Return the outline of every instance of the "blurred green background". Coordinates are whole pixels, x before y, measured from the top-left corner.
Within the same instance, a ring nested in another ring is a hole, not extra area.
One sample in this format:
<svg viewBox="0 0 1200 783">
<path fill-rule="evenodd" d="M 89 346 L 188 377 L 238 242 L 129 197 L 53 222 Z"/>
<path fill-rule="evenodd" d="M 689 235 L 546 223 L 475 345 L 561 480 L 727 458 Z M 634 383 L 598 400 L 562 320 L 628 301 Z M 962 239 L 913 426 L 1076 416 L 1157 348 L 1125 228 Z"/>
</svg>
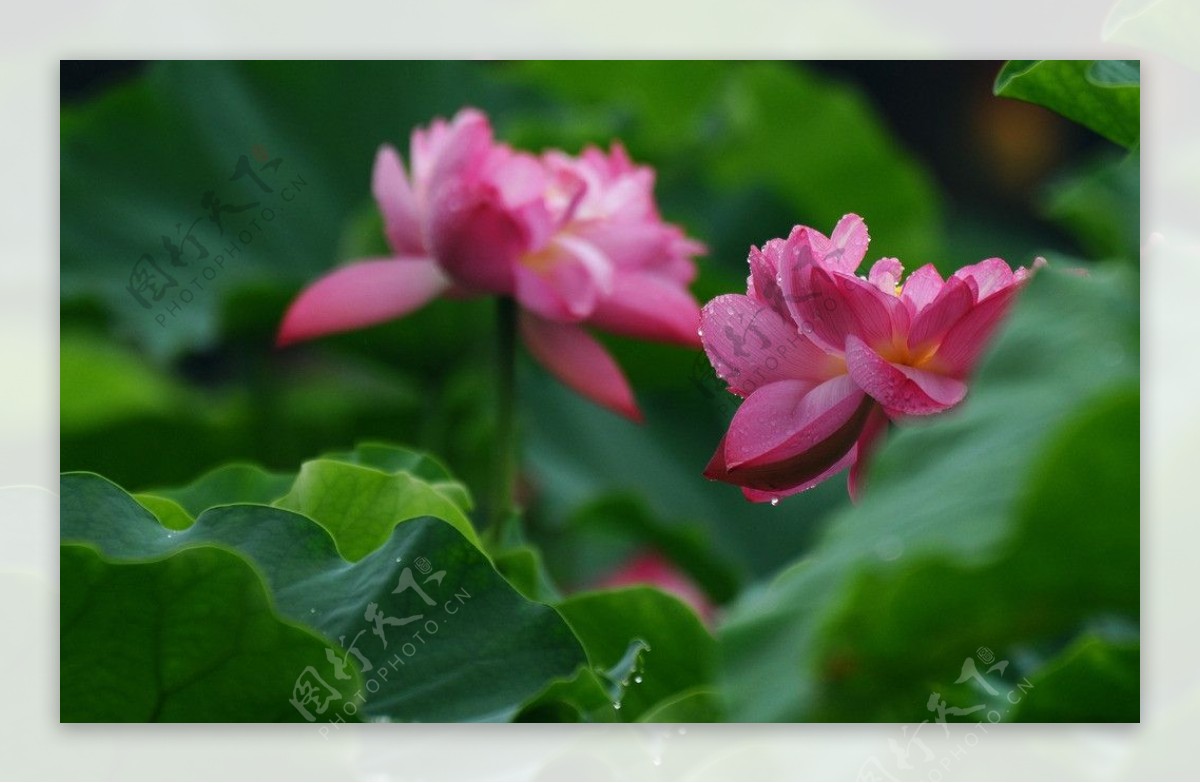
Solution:
<svg viewBox="0 0 1200 783">
<path fill-rule="evenodd" d="M 745 287 L 747 249 L 804 223 L 826 231 L 847 211 L 863 215 L 873 236 L 867 259 L 897 255 L 909 271 L 931 261 L 945 273 L 993 255 L 1021 266 L 1044 254 L 1056 268 L 1088 267 L 1088 279 L 1053 271 L 1032 287 L 960 415 L 903 433 L 881 455 L 871 498 L 851 510 L 840 478 L 775 507 L 748 504 L 736 488 L 708 482 L 699 475 L 735 409 L 699 352 L 605 337 L 636 390 L 647 423 L 636 426 L 576 398 L 524 357 L 519 369 L 520 499 L 551 578 L 568 590 L 591 584 L 636 550 L 658 547 L 692 575 L 716 602 L 732 606 L 718 635 L 730 717 L 745 719 L 907 719 L 922 711 L 931 676 L 953 682 L 963 658 L 982 645 L 1021 654 L 1012 671 L 1043 672 L 1088 665 L 1090 645 L 1099 645 L 1102 670 L 1137 634 L 1138 157 L 1046 109 L 991 94 L 1001 62 L 663 63 L 662 62 L 64 63 L 61 150 L 61 468 L 99 472 L 132 491 L 184 483 L 222 462 L 243 460 L 292 473 L 303 460 L 369 439 L 410 445 L 438 454 L 480 499 L 489 498 L 492 428 L 490 302 L 441 301 L 399 322 L 277 351 L 271 343 L 285 306 L 302 286 L 341 261 L 386 251 L 369 187 L 372 159 L 381 142 L 406 148 L 411 128 L 470 104 L 490 113 L 499 138 L 528 149 L 624 142 L 634 159 L 657 168 L 660 210 L 710 247 L 693 290 L 701 301 Z M 164 235 L 189 254 L 188 228 L 215 236 L 204 201 L 210 190 L 231 207 L 258 200 L 274 209 L 273 220 L 249 227 L 247 213 L 224 212 L 222 236 L 204 244 L 214 256 L 250 231 L 213 279 L 202 279 L 176 310 L 158 301 L 145 308 L 127 290 L 133 265 L 148 252 L 167 270 Z M 233 175 L 242 156 L 278 162 L 264 190 Z M 1131 693 L 1106 719 L 1136 719 L 1136 679 Z M 965 595 L 990 595 L 980 609 L 945 604 Z M 762 665 L 796 682 L 780 689 Z"/>
</svg>

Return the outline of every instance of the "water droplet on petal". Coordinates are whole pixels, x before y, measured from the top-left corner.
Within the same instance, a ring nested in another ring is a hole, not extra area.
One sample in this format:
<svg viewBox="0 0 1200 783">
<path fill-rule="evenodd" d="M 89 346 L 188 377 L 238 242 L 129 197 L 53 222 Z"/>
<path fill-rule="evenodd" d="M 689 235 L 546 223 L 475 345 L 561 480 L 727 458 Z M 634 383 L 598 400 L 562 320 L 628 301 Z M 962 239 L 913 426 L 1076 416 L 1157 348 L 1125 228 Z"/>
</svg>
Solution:
<svg viewBox="0 0 1200 783">
<path fill-rule="evenodd" d="M 778 497 L 770 499 L 770 503 L 772 506 L 776 506 L 779 504 L 780 500 Z"/>
</svg>

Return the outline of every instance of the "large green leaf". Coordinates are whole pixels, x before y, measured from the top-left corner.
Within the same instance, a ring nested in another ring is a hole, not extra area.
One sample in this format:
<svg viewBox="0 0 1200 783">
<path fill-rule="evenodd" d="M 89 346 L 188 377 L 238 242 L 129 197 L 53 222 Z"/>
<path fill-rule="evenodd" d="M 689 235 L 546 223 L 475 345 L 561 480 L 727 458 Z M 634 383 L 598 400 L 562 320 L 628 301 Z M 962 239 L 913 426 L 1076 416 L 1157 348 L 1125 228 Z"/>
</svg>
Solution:
<svg viewBox="0 0 1200 783">
<path fill-rule="evenodd" d="M 276 614 L 258 573 L 238 555 L 215 546 L 194 546 L 164 559 L 118 563 L 88 546 L 67 544 L 61 550 L 60 719 L 65 722 L 186 721 L 256 722 L 304 720 L 292 702 L 297 677 L 312 666 L 311 675 L 353 694 L 363 686 L 356 669 L 348 670 L 346 681 L 337 681 L 325 653 L 330 643 Z M 64 495 L 64 515 L 78 512 Z"/>
<path fill-rule="evenodd" d="M 368 467 L 326 459 L 319 459 L 304 463 L 289 493 L 275 502 L 276 506 L 301 513 L 318 522 L 331 533 L 340 552 L 349 560 L 356 561 L 376 549 L 389 538 L 396 524 L 418 516 L 435 516 L 450 523 L 472 544 L 479 545 L 479 539 L 470 521 L 457 504 L 428 483 L 406 472 L 388 473 Z"/>
<path fill-rule="evenodd" d="M 193 517 L 214 506 L 235 503 L 269 504 L 285 495 L 294 481 L 294 477 L 286 474 L 268 472 L 255 465 L 239 463 L 221 465 L 184 487 L 153 489 L 148 494 L 170 499 L 178 503 Z"/>
<path fill-rule="evenodd" d="M 1007 62 L 998 75 L 994 87 L 995 94 L 1039 104 L 1083 125 L 1116 143 L 1129 148 L 1137 147 L 1140 140 L 1140 70 L 1137 61 L 1051 60 L 1037 61 L 1013 61 Z"/>
<path fill-rule="evenodd" d="M 1104 268 L 1088 278 L 1046 270 L 1034 277 L 979 373 L 961 410 L 926 423 L 903 426 L 878 455 L 863 504 L 836 516 L 824 538 L 805 559 L 735 607 L 722 630 L 722 694 L 732 720 L 922 720 L 931 691 L 952 686 L 964 658 L 983 645 L 1008 655 L 1015 648 L 1050 644 L 1099 614 L 1136 619 L 1138 608 L 1138 357 L 1137 290 L 1133 276 L 1123 268 Z"/>
<path fill-rule="evenodd" d="M 634 721 L 655 705 L 686 690 L 712 683 L 715 666 L 715 642 L 693 611 L 676 598 L 650 587 L 631 587 L 577 594 L 559 603 L 558 608 L 584 645 L 593 668 L 612 669 L 632 655 L 633 667 L 620 681 L 623 693 L 614 705 L 621 720 Z M 637 650 L 630 646 L 645 645 Z"/>
<path fill-rule="evenodd" d="M 132 565 L 169 558 L 198 546 L 222 546 L 238 553 L 260 571 L 279 614 L 288 620 L 308 627 L 358 653 L 338 652 L 342 660 L 359 663 L 365 684 L 361 693 L 347 693 L 333 708 L 338 715 L 421 721 L 509 720 L 520 706 L 552 679 L 570 676 L 586 659 L 579 642 L 555 609 L 524 599 L 495 572 L 486 556 L 450 524 L 426 515 L 397 525 L 379 548 L 352 564 L 340 556 L 328 531 L 305 516 L 285 510 L 257 505 L 228 505 L 204 511 L 185 532 L 168 531 L 131 497 L 107 480 L 91 474 L 66 474 L 62 479 L 62 541 L 95 545 L 110 562 Z M 294 681 L 303 671 L 288 672 Z"/>
</svg>

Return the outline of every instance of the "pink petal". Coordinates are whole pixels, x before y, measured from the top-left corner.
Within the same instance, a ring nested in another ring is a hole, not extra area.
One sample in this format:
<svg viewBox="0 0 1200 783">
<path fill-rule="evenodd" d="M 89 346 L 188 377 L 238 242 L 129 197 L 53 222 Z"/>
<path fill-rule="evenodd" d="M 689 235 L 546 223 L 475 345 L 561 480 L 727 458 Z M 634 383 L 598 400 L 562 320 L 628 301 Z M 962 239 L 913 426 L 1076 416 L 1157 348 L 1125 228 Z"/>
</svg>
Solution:
<svg viewBox="0 0 1200 783">
<path fill-rule="evenodd" d="M 602 253 L 587 241 L 560 234 L 545 249 L 523 256 L 516 267 L 516 297 L 523 306 L 551 320 L 564 321 L 577 321 L 590 317 L 600 301 L 611 294 L 614 286 L 614 271 L 612 265 Z"/>
<path fill-rule="evenodd" d="M 431 197 L 436 197 L 437 192 L 444 183 L 466 177 L 478 177 L 494 146 L 492 131 L 488 118 L 478 111 L 467 109 L 459 112 L 443 134 L 439 134 L 429 150 L 432 159 L 429 167 L 428 186 Z"/>
<path fill-rule="evenodd" d="M 829 238 L 829 242 L 821 260 L 827 269 L 853 274 L 862 262 L 869 243 L 869 235 L 864 221 L 856 214 L 847 214 L 838 222 Z"/>
<path fill-rule="evenodd" d="M 1008 312 L 1018 290 L 1016 287 L 1009 287 L 989 296 L 958 321 L 946 334 L 931 361 L 931 366 L 953 377 L 963 378 L 971 372 L 995 330 Z"/>
<path fill-rule="evenodd" d="M 744 403 L 726 435 L 704 472 L 705 477 L 768 492 L 781 492 L 821 478 L 842 460 L 853 447 L 872 405 L 871 401 L 843 376 L 827 382 L 796 400 L 797 382 L 782 382 L 770 385 L 794 384 L 787 388 L 765 394 L 771 387 L 763 387 Z M 783 433 L 773 432 L 758 419 L 756 412 L 776 419 L 777 426 L 786 428 Z M 736 462 L 736 457 L 761 450 L 764 445 L 778 444 L 748 462 Z M 742 413 L 757 395 L 762 395 L 763 403 L 754 403 L 747 414 Z M 788 400 L 796 401 L 789 410 Z"/>
<path fill-rule="evenodd" d="M 917 313 L 912 322 L 908 337 L 908 348 L 914 353 L 919 354 L 936 344 L 957 321 L 971 309 L 975 300 L 970 285 L 958 277 L 950 277 L 933 301 Z"/>
<path fill-rule="evenodd" d="M 760 490 L 747 487 L 742 488 L 743 495 L 750 501 L 758 503 L 767 502 L 776 502 L 782 499 L 811 489 L 854 465 L 856 459 L 857 447 L 853 447 L 831 467 L 816 477 L 802 482 L 792 487 L 775 491 Z"/>
<path fill-rule="evenodd" d="M 961 268 L 954 273 L 953 277 L 960 278 L 972 284 L 975 294 L 975 301 L 980 302 L 998 291 L 1008 288 L 1014 284 L 1014 273 L 1007 263 L 999 258 L 990 258 L 973 265 Z"/>
<path fill-rule="evenodd" d="M 844 372 L 840 361 L 823 350 L 767 305 L 743 295 L 729 294 L 715 298 L 704 307 L 700 314 L 701 338 L 707 355 L 716 372 L 728 385 L 731 391 L 744 396 L 765 385 L 776 381 L 798 379 L 816 382 Z"/>
<path fill-rule="evenodd" d="M 944 411 L 962 400 L 966 392 L 966 385 L 960 380 L 936 373 L 888 362 L 858 337 L 851 335 L 846 340 L 846 359 L 850 375 L 859 387 L 877 401 L 891 410 L 908 415 L 926 415 Z"/>
<path fill-rule="evenodd" d="M 415 196 L 410 188 L 403 164 L 396 150 L 389 145 L 383 145 L 377 153 L 372 176 L 372 191 L 383 218 L 385 232 L 392 250 L 398 255 L 423 255 L 427 253 L 421 233 Z"/>
<path fill-rule="evenodd" d="M 522 221 L 502 204 L 492 189 L 462 181 L 445 183 L 431 203 L 431 242 L 434 255 L 454 280 L 472 290 L 502 294 L 511 294 L 515 285 L 514 268 L 517 258 L 529 248 L 529 237 Z"/>
<path fill-rule="evenodd" d="M 869 282 L 885 294 L 895 296 L 896 290 L 903 273 L 903 266 L 897 258 L 881 258 L 871 267 L 868 277 Z"/>
<path fill-rule="evenodd" d="M 618 266 L 632 271 L 661 263 L 668 254 L 673 237 L 663 224 L 641 220 L 615 220 L 604 218 L 594 218 L 575 222 L 571 227 L 571 232 L 596 246 Z"/>
<path fill-rule="evenodd" d="M 852 501 L 858 502 L 865 487 L 865 475 L 867 466 L 880 446 L 887 432 L 889 418 L 881 406 L 874 406 L 868 417 L 854 449 L 855 459 L 848 477 L 848 491 Z"/>
<path fill-rule="evenodd" d="M 548 321 L 526 310 L 521 310 L 519 320 L 520 332 L 530 353 L 553 375 L 566 385 L 591 400 L 636 422 L 641 422 L 641 416 L 628 383 L 620 369 L 605 349 L 583 329 L 576 325 Z"/>
<path fill-rule="evenodd" d="M 700 308 L 690 293 L 682 286 L 657 274 L 634 272 L 618 272 L 614 278 L 611 293 L 600 300 L 589 320 L 590 324 L 610 332 L 637 338 L 682 344 L 687 346 L 700 347 L 698 332 L 700 321 Z"/>
<path fill-rule="evenodd" d="M 890 345 L 893 341 L 893 334 L 903 334 L 908 325 L 908 313 L 900 299 L 892 293 L 884 293 L 876 286 L 859 278 L 839 275 L 836 280 L 844 300 L 856 324 L 855 332 L 872 345 Z"/>
<path fill-rule="evenodd" d="M 603 588 L 612 588 L 633 585 L 651 585 L 674 595 L 689 605 L 707 622 L 712 620 L 715 609 L 705 594 L 689 576 L 660 554 L 651 551 L 641 553 L 624 562 L 617 570 L 601 580 L 597 586 Z"/>
<path fill-rule="evenodd" d="M 900 299 L 908 305 L 911 314 L 916 315 L 931 303 L 942 289 L 944 281 L 934 265 L 926 264 L 910 274 L 903 286 Z"/>
<path fill-rule="evenodd" d="M 366 327 L 399 317 L 419 308 L 441 293 L 450 283 L 432 259 L 408 259 L 364 260 L 336 269 L 306 288 L 291 304 L 283 320 L 276 343 L 281 346 L 324 335 Z"/>
<path fill-rule="evenodd" d="M 858 328 L 851 307 L 844 297 L 832 274 L 810 262 L 811 250 L 805 245 L 802 250 L 798 264 L 788 269 L 781 269 L 781 287 L 786 305 L 802 334 L 808 335 L 822 345 L 838 351 L 843 350 L 846 335 Z"/>
<path fill-rule="evenodd" d="M 765 244 L 763 251 L 755 246 L 751 247 L 748 256 L 750 274 L 747 285 L 747 295 L 771 307 L 780 314 L 790 318 L 783 298 L 783 294 L 778 279 L 778 249 L 771 246 L 775 243 L 782 243 L 782 240 L 774 239 Z"/>
</svg>

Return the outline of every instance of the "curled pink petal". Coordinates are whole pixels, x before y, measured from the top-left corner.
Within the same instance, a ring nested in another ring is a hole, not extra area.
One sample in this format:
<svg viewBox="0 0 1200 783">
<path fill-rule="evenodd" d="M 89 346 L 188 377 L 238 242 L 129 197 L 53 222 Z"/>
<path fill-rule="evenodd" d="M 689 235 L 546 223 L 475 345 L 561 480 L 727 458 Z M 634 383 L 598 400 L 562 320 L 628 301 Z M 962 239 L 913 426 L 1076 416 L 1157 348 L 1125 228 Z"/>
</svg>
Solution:
<svg viewBox="0 0 1200 783">
<path fill-rule="evenodd" d="M 803 263 L 799 266 L 780 271 L 782 291 L 786 305 L 800 331 L 826 347 L 839 351 L 843 349 L 846 337 L 857 329 L 857 323 L 852 308 L 845 298 L 833 275 L 814 263 Z M 812 257 L 806 248 L 801 255 L 802 261 Z"/>
<path fill-rule="evenodd" d="M 954 273 L 953 277 L 963 279 L 971 284 L 976 302 L 980 302 L 997 292 L 1008 288 L 1014 284 L 1014 272 L 1002 258 L 990 258 L 972 265 L 961 268 Z"/>
<path fill-rule="evenodd" d="M 945 284 L 933 301 L 925 307 L 913 318 L 907 341 L 909 350 L 918 355 L 935 345 L 957 321 L 971 309 L 975 301 L 971 286 L 961 278 L 951 277 Z"/>
<path fill-rule="evenodd" d="M 852 500 L 857 502 L 865 487 L 865 476 L 867 467 L 886 435 L 889 419 L 884 409 L 880 406 L 875 406 L 868 417 L 854 449 L 855 458 L 848 477 L 848 492 Z"/>
<path fill-rule="evenodd" d="M 903 273 L 903 266 L 897 258 L 880 258 L 869 270 L 868 281 L 882 292 L 891 295 L 895 294 Z"/>
<path fill-rule="evenodd" d="M 941 412 L 960 402 L 966 394 L 966 385 L 958 379 L 912 367 L 888 362 L 857 336 L 851 335 L 846 340 L 846 359 L 850 375 L 856 385 L 885 407 L 906 415 L 926 415 Z"/>
<path fill-rule="evenodd" d="M 566 385 L 591 400 L 636 422 L 641 422 L 641 416 L 628 383 L 619 367 L 605 349 L 580 326 L 555 322 L 541 318 L 528 311 L 521 311 L 519 321 L 519 326 L 522 337 L 531 354 L 552 374 Z"/>
<path fill-rule="evenodd" d="M 974 366 L 996 328 L 1007 314 L 1018 288 L 1009 287 L 989 296 L 958 321 L 946 334 L 930 362 L 930 366 L 953 377 L 964 377 L 973 370 Z"/>
<path fill-rule="evenodd" d="M 937 297 L 944 285 L 944 280 L 933 264 L 926 264 L 911 273 L 903 285 L 901 293 L 901 299 L 908 307 L 911 314 L 915 315 L 926 308 Z"/>
<path fill-rule="evenodd" d="M 758 503 L 769 502 L 776 503 L 782 499 L 811 489 L 842 472 L 856 464 L 857 454 L 857 446 L 855 446 L 829 468 L 815 477 L 803 481 L 791 487 L 775 491 L 761 490 L 748 487 L 742 487 L 742 491 L 747 500 Z"/>
<path fill-rule="evenodd" d="M 702 309 L 700 317 L 701 338 L 707 355 L 717 375 L 725 381 L 733 392 L 745 396 L 764 385 L 778 380 L 803 379 L 814 383 L 844 372 L 844 363 L 837 357 L 818 346 L 770 307 L 747 296 L 730 294 L 715 298 Z"/>
<path fill-rule="evenodd" d="M 324 335 L 370 326 L 399 317 L 419 308 L 446 289 L 450 282 L 431 259 L 408 259 L 364 260 L 336 269 L 307 287 L 291 304 L 284 318 L 277 337 L 277 344 L 282 346 Z"/>
<path fill-rule="evenodd" d="M 822 393 L 824 410 L 816 411 L 817 405 L 798 406 L 797 415 L 788 426 L 792 427 L 786 439 L 773 449 L 749 462 L 729 464 L 731 440 L 737 450 L 737 439 L 745 436 L 738 433 L 733 424 L 703 473 L 708 478 L 766 492 L 780 492 L 829 477 L 831 470 L 851 451 L 874 402 L 855 389 L 851 394 L 835 401 L 826 393 Z"/>
<path fill-rule="evenodd" d="M 869 235 L 864 221 L 857 214 L 847 214 L 840 219 L 830 236 L 821 256 L 822 263 L 828 269 L 853 275 L 865 256 L 869 241 Z"/>
<path fill-rule="evenodd" d="M 855 322 L 854 332 L 871 344 L 892 344 L 895 335 L 901 334 L 903 329 L 908 326 L 908 314 L 901 301 L 892 293 L 884 293 L 876 286 L 857 277 L 839 276 L 836 281 L 844 302 Z"/>
</svg>

